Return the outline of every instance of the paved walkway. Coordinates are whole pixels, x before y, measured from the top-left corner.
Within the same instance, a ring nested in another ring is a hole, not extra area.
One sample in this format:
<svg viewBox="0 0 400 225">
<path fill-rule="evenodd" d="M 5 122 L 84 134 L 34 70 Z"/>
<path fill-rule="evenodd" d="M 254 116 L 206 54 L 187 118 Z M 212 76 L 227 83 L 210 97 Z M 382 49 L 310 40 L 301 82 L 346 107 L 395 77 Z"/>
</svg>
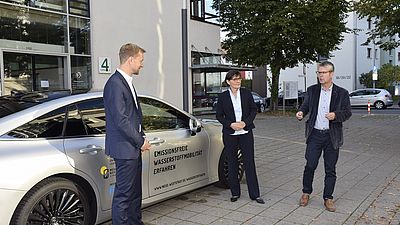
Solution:
<svg viewBox="0 0 400 225">
<path fill-rule="evenodd" d="M 334 195 L 337 211 L 333 213 L 325 210 L 323 205 L 322 194 L 324 173 L 322 159 L 315 174 L 314 185 L 314 192 L 311 196 L 310 203 L 307 207 L 298 207 L 298 201 L 301 194 L 302 174 L 305 162 L 304 157 L 305 146 L 304 139 L 304 122 L 299 122 L 293 117 L 269 117 L 259 113 L 255 122 L 257 128 L 255 131 L 256 163 L 261 192 L 266 204 L 261 206 L 248 198 L 247 188 L 244 181 L 242 185 L 242 197 L 235 203 L 229 202 L 230 194 L 229 190 L 220 189 L 212 185 L 174 198 L 144 209 L 143 214 L 143 219 L 146 225 L 161 224 L 169 225 L 176 224 L 184 225 L 201 224 L 221 225 L 258 224 L 274 224 L 281 225 L 304 224 L 361 224 L 400 224 L 400 115 L 384 116 L 369 116 L 355 115 L 344 124 L 345 138 L 345 144 L 341 150 L 337 168 L 338 179 Z"/>
</svg>

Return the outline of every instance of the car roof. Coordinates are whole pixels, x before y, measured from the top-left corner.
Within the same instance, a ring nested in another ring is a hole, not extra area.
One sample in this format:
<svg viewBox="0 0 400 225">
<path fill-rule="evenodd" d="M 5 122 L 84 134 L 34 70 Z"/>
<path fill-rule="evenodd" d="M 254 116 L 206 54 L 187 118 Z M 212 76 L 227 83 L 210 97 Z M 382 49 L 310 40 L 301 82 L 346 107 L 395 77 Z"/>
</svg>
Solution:
<svg viewBox="0 0 400 225">
<path fill-rule="evenodd" d="M 81 101 L 103 97 L 103 91 L 94 91 L 96 92 L 91 92 L 73 95 L 67 95 L 63 96 L 50 100 L 42 102 L 8 115 L 4 117 L 0 118 L 0 136 L 7 132 L 11 129 L 18 127 L 24 124 L 51 111 L 70 104 Z M 169 103 L 153 96 L 148 95 L 144 95 L 138 94 L 138 97 L 144 97 L 154 99 L 162 102 L 173 107 L 183 113 L 193 118 L 193 116 L 188 113 Z"/>
</svg>

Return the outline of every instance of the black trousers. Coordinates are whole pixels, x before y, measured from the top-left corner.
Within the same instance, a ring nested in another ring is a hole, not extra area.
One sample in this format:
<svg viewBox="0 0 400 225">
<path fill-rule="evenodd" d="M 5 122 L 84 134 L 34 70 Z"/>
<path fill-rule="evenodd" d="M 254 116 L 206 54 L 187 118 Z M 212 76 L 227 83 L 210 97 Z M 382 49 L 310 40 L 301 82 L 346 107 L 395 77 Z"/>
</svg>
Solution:
<svg viewBox="0 0 400 225">
<path fill-rule="evenodd" d="M 313 190 L 312 185 L 315 171 L 318 165 L 318 162 L 322 152 L 323 151 L 325 174 L 324 186 L 323 197 L 325 199 L 333 199 L 332 195 L 334 191 L 336 180 L 336 164 L 338 160 L 339 154 L 339 149 L 335 149 L 333 148 L 329 132 L 320 132 L 319 130 L 313 129 L 308 140 L 305 156 L 307 162 L 304 170 L 303 179 L 303 193 L 311 194 Z"/>
<path fill-rule="evenodd" d="M 112 206 L 112 225 L 143 225 L 141 212 L 142 190 L 141 176 L 142 172 L 142 163 L 141 154 L 139 154 L 139 159 L 115 159 L 116 167 L 116 182 L 113 199 Z"/>
<path fill-rule="evenodd" d="M 250 198 L 254 199 L 260 196 L 259 187 L 256 172 L 254 158 L 254 139 L 252 131 L 250 131 L 246 134 L 240 135 L 235 135 L 223 134 L 223 142 L 227 153 L 228 163 L 228 180 L 232 196 L 240 196 L 241 191 L 240 188 L 240 184 L 238 178 L 238 171 L 239 167 L 237 153 L 238 155 L 238 148 L 240 148 L 242 153 L 247 183 Z"/>
</svg>

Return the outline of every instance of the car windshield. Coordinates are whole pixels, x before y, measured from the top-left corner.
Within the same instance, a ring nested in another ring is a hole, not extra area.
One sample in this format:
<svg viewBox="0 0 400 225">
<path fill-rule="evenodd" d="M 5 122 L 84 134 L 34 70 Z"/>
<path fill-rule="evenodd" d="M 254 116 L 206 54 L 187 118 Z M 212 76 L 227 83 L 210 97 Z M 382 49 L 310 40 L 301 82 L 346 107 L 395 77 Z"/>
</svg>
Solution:
<svg viewBox="0 0 400 225">
<path fill-rule="evenodd" d="M 0 98 L 0 118 L 2 118 L 9 115 L 23 110 L 34 106 L 44 102 L 48 101 L 65 96 L 72 94 L 68 91 L 58 91 L 56 92 L 30 92 L 26 93 L 19 92 L 15 92 L 10 95 L 2 96 Z"/>
</svg>

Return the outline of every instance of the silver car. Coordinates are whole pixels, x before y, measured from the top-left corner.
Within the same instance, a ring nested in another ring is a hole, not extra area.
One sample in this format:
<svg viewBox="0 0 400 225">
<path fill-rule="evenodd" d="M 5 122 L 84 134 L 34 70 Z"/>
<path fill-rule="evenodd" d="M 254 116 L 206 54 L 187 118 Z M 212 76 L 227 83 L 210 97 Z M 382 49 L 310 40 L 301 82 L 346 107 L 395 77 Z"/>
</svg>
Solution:
<svg viewBox="0 0 400 225">
<path fill-rule="evenodd" d="M 105 130 L 105 116 L 101 92 L 75 95 L 61 96 L 56 93 L 34 93 L 0 97 L 0 168 L 2 172 L 0 176 L 0 224 L 83 224 L 88 225 L 100 223 L 111 219 L 111 205 L 115 181 L 115 162 L 104 153 Z M 221 137 L 221 126 L 216 120 L 200 120 L 185 112 L 165 102 L 151 96 L 139 96 L 143 112 L 143 126 L 152 145 L 151 151 L 143 152 L 143 207 L 160 201 L 218 181 L 220 186 L 227 187 L 227 164 Z M 239 177 L 243 176 L 243 164 L 239 163 L 241 167 Z M 237 155 L 241 163 L 241 154 Z"/>
<path fill-rule="evenodd" d="M 367 106 L 368 102 L 374 107 L 377 109 L 383 109 L 385 108 L 393 105 L 393 102 L 391 94 L 386 90 L 384 89 L 375 89 L 369 88 L 367 89 L 359 89 L 354 91 L 349 94 L 350 96 L 350 100 L 351 106 Z"/>
</svg>

